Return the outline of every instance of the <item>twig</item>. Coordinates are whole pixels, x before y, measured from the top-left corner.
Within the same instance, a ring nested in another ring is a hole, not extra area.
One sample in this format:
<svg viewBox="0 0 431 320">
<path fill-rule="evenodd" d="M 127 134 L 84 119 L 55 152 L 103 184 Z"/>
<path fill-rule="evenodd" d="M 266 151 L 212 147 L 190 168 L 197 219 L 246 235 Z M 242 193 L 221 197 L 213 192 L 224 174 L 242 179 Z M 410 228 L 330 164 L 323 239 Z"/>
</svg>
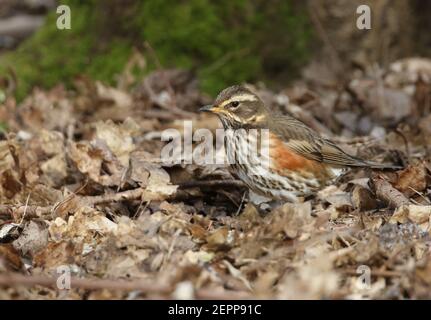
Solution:
<svg viewBox="0 0 431 320">
<path fill-rule="evenodd" d="M 42 206 L 31 206 L 21 205 L 17 206 L 11 205 L 0 205 L 0 217 L 12 217 L 16 216 L 20 217 L 24 215 L 24 211 L 26 213 L 25 216 L 26 219 L 35 218 L 39 218 L 47 216 L 51 213 L 52 206 L 40 207 Z"/>
<path fill-rule="evenodd" d="M 136 200 L 141 199 L 142 195 L 144 189 L 140 188 L 136 188 L 138 189 L 134 189 L 126 191 L 116 193 L 108 194 L 97 196 L 87 196 L 81 197 L 80 202 L 85 205 L 96 205 L 105 203 L 122 201 L 127 200 Z"/>
<path fill-rule="evenodd" d="M 247 186 L 241 181 L 239 180 L 210 180 L 208 181 L 192 181 L 186 182 L 179 184 L 180 189 L 181 188 L 185 188 L 204 187 L 226 187 L 224 186 L 231 187 L 243 187 Z"/>
<path fill-rule="evenodd" d="M 137 290 L 152 293 L 168 293 L 172 291 L 171 287 L 167 285 L 157 284 L 152 281 L 136 280 L 130 281 L 103 279 L 90 279 L 71 277 L 71 288 L 78 288 L 92 290 L 97 290 L 106 289 L 110 290 L 133 291 Z M 37 285 L 48 287 L 56 287 L 57 283 L 57 278 L 43 275 L 33 275 L 29 276 L 16 273 L 8 273 L 4 274 L 0 274 L 0 285 L 12 287 L 15 286 L 20 286 L 33 287 Z"/>
<path fill-rule="evenodd" d="M 11 205 L 0 205 L 0 216 L 13 217 L 19 217 L 23 216 L 25 211 L 25 219 L 38 218 L 50 218 L 52 212 L 66 202 L 64 201 L 52 206 L 35 206 L 21 205 L 17 206 Z M 79 206 L 92 206 L 105 203 L 122 201 L 127 200 L 134 200 L 141 199 L 144 188 L 139 188 L 131 190 L 110 194 L 106 194 L 98 196 L 75 196 Z M 68 202 L 74 197 L 65 199 Z"/>
<path fill-rule="evenodd" d="M 139 291 L 148 294 L 170 294 L 174 290 L 173 286 L 165 284 L 158 284 L 153 281 L 143 280 L 137 279 L 129 281 L 122 280 L 78 278 L 76 277 L 71 277 L 70 285 L 72 289 L 99 290 L 128 291 Z M 41 275 L 32 275 L 28 276 L 17 273 L 8 273 L 6 274 L 0 274 L 0 286 L 13 287 L 22 286 L 29 287 L 40 286 L 57 288 L 57 278 Z M 221 290 L 199 289 L 194 292 L 197 299 L 249 299 L 252 297 L 248 292 L 241 291 Z"/>
<path fill-rule="evenodd" d="M 234 206 L 239 206 L 238 202 L 233 197 L 230 193 L 222 189 L 219 189 L 218 192 L 219 192 L 230 200 Z"/>
<path fill-rule="evenodd" d="M 28 219 L 35 218 L 50 219 L 58 208 L 66 202 L 75 199 L 79 206 L 93 206 L 106 203 L 123 201 L 126 200 L 141 200 L 144 189 L 140 188 L 115 193 L 96 196 L 81 196 L 73 195 L 72 198 L 68 198 L 63 201 L 52 206 L 39 206 L 35 205 L 31 206 L 25 205 L 0 205 L 0 217 L 23 217 L 25 211 L 25 218 Z M 244 183 L 238 180 L 212 180 L 208 181 L 192 181 L 179 184 L 180 188 L 207 187 L 245 187 Z"/>
<path fill-rule="evenodd" d="M 142 198 L 143 189 L 139 188 L 121 192 L 96 196 L 81 196 L 83 197 L 76 196 L 80 206 L 93 206 L 105 203 L 122 201 L 127 200 L 138 200 Z M 24 206 L 4 205 L 0 205 L 0 216 L 13 217 L 22 216 L 26 209 L 26 219 L 35 218 L 42 218 L 47 219 L 51 218 L 53 207 L 51 206 L 42 207 L 40 206 Z M 194 188 L 196 187 L 203 188 L 226 187 L 243 188 L 247 186 L 240 180 L 205 180 L 201 181 L 191 181 L 178 184 L 180 189 Z M 54 206 L 57 208 L 62 204 Z"/>
<path fill-rule="evenodd" d="M 402 139 L 404 143 L 405 149 L 405 151 L 407 155 L 408 160 L 412 159 L 411 158 L 410 150 L 408 141 L 404 134 L 403 135 L 402 131 L 397 128 L 394 131 L 395 134 L 399 135 Z"/>
<path fill-rule="evenodd" d="M 140 203 L 133 216 L 134 219 L 136 219 L 140 213 L 140 211 L 144 202 L 144 200 L 142 197 Z M 151 201 L 147 201 L 145 206 L 142 211 L 143 212 L 144 212 Z"/>
<path fill-rule="evenodd" d="M 30 197 L 31 193 L 29 193 L 27 198 L 26 201 L 26 202 L 23 215 L 19 224 L 21 226 L 24 220 L 26 215 L 26 211 L 28 206 L 28 204 Z"/>
<path fill-rule="evenodd" d="M 243 195 L 241 201 L 235 214 L 235 216 L 238 216 L 239 215 L 245 199 L 247 192 L 243 192 Z"/>
<path fill-rule="evenodd" d="M 388 181 L 384 179 L 380 176 L 377 177 L 372 179 L 371 180 L 374 185 L 374 187 L 377 197 L 386 203 L 389 207 L 394 208 L 399 207 L 403 205 L 407 205 L 411 202 L 399 191 L 392 186 Z"/>
<path fill-rule="evenodd" d="M 431 204 L 430 200 L 427 198 L 420 192 L 413 188 L 414 187 L 409 186 L 408 188 L 410 189 L 418 195 L 428 203 L 426 204 Z"/>
</svg>

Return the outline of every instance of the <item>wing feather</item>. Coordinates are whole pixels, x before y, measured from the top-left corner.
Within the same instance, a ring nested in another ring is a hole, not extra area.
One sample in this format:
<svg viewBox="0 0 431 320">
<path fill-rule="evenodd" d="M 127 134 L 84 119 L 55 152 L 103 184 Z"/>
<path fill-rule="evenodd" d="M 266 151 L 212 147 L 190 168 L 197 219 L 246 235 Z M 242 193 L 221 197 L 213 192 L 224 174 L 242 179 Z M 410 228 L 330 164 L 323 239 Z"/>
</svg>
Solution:
<svg viewBox="0 0 431 320">
<path fill-rule="evenodd" d="M 270 125 L 273 132 L 284 141 L 286 146 L 292 151 L 308 159 L 336 166 L 352 166 L 356 167 L 381 166 L 378 164 L 370 163 L 348 154 L 330 140 L 322 137 L 316 132 L 297 119 L 287 116 L 276 116 Z"/>
</svg>

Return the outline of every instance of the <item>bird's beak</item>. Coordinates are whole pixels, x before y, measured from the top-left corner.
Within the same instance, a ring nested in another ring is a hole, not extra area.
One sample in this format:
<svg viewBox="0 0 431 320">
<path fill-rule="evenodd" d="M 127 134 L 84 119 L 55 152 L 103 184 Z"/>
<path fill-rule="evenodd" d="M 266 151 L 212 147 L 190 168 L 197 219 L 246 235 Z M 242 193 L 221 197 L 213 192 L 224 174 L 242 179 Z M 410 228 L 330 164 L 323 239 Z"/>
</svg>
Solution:
<svg viewBox="0 0 431 320">
<path fill-rule="evenodd" d="M 215 108 L 216 109 L 214 105 L 207 105 L 205 106 L 200 108 L 199 111 L 202 112 L 215 112 Z"/>
</svg>

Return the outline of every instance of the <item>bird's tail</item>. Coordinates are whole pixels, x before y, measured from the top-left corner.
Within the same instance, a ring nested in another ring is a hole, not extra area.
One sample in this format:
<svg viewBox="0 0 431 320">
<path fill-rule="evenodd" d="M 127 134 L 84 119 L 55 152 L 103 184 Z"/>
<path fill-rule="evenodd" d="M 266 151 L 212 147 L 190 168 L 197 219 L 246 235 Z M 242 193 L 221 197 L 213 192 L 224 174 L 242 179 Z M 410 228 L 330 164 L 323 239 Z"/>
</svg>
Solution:
<svg viewBox="0 0 431 320">
<path fill-rule="evenodd" d="M 348 164 L 348 166 L 353 167 L 367 167 L 373 169 L 381 169 L 394 170 L 398 170 L 403 168 L 402 166 L 396 165 L 389 163 L 379 163 L 372 161 L 365 160 L 358 157 L 352 156 L 350 156 L 352 161 Z"/>
<path fill-rule="evenodd" d="M 380 163 L 368 161 L 362 161 L 364 162 L 364 166 L 374 169 L 381 169 L 394 170 L 398 170 L 404 168 L 401 166 L 388 163 Z"/>
</svg>

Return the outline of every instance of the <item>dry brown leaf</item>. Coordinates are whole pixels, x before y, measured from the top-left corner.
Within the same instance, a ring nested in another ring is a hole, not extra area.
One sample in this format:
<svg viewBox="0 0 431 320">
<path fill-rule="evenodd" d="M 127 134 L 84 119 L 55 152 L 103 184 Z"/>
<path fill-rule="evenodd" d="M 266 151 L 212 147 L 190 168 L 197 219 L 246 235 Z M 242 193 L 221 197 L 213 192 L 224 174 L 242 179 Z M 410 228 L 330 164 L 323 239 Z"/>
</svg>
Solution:
<svg viewBox="0 0 431 320">
<path fill-rule="evenodd" d="M 120 162 L 124 167 L 128 167 L 129 161 L 130 153 L 135 150 L 135 145 L 133 141 L 133 135 L 139 130 L 139 126 L 131 119 L 129 118 L 120 125 L 116 125 L 110 120 L 103 122 L 98 122 L 95 124 L 96 132 L 96 138 L 104 141 Z"/>
<path fill-rule="evenodd" d="M 352 193 L 352 197 L 351 197 L 354 207 L 359 210 L 364 211 L 375 209 L 378 207 L 378 204 L 375 197 L 371 192 L 371 191 L 361 186 L 357 185 L 353 189 Z"/>
<path fill-rule="evenodd" d="M 126 72 L 119 89 L 80 76 L 72 93 L 60 87 L 50 90 L 35 89 L 18 107 L 11 96 L 0 106 L 0 118 L 10 126 L 0 142 L 0 224 L 0 241 L 17 247 L 0 245 L 0 272 L 22 271 L 24 256 L 28 270 L 25 276 L 33 281 L 40 276 L 54 276 L 58 266 L 66 264 L 79 279 L 98 278 L 97 282 L 109 278 L 121 286 L 117 279 L 130 277 L 149 280 L 155 289 L 130 292 L 86 289 L 60 293 L 51 288 L 25 287 L 10 283 L 0 293 L 0 298 L 129 298 L 170 298 L 174 297 L 219 299 L 232 297 L 316 299 L 337 298 L 429 298 L 428 266 L 430 225 L 429 205 L 418 206 L 429 202 L 430 165 L 423 162 L 429 151 L 425 146 L 430 104 L 430 80 L 424 68 L 431 60 L 424 60 L 385 72 L 372 68 L 356 72 L 347 88 L 321 84 L 322 74 L 315 74 L 320 81 L 295 84 L 278 93 L 260 86 L 253 87 L 272 111 L 291 114 L 338 143 L 350 153 L 376 162 L 413 163 L 399 173 L 373 170 L 371 179 L 368 170 L 352 170 L 305 203 L 286 203 L 268 213 L 259 212 L 252 203 L 253 195 L 243 197 L 245 189 L 231 188 L 211 190 L 213 180 L 233 179 L 226 166 L 187 164 L 163 166 L 159 154 L 166 143 L 160 140 L 162 130 L 169 128 L 183 129 L 183 119 L 192 119 L 194 129 L 205 128 L 212 130 L 222 126 L 216 117 L 195 112 L 198 108 L 212 100 L 199 91 L 194 78 L 189 72 L 178 70 L 159 70 L 144 78 L 143 84 L 130 91 L 130 73 Z M 372 271 L 371 286 L 366 292 L 358 286 L 356 268 L 365 263 Z M 44 222 L 22 213 L 28 199 L 28 212 L 45 212 Z M 187 183 L 196 181 L 210 186 L 187 188 Z M 168 284 L 163 290 L 156 289 L 159 284 Z M 381 209 L 378 198 L 387 206 Z M 47 238 L 44 223 L 49 225 Z M 247 203 L 241 211 L 240 202 Z"/>
<path fill-rule="evenodd" d="M 127 108 L 131 106 L 133 102 L 132 98 L 127 92 L 116 89 L 112 87 L 108 87 L 104 85 L 100 82 L 96 82 L 96 86 L 98 97 L 103 100 L 111 101 L 117 106 L 121 108 Z"/>
<path fill-rule="evenodd" d="M 39 223 L 31 221 L 25 225 L 21 234 L 18 239 L 13 242 L 13 246 L 18 250 L 22 252 L 23 255 L 27 255 L 29 253 L 33 256 L 42 249 L 45 248 L 48 243 L 48 233 L 47 226 L 43 223 Z"/>
<path fill-rule="evenodd" d="M 233 244 L 233 239 L 228 228 L 226 227 L 221 227 L 216 230 L 206 237 L 206 240 L 209 248 L 213 250 L 220 250 L 225 249 L 229 247 Z"/>
<path fill-rule="evenodd" d="M 81 244 L 74 244 L 71 242 L 65 241 L 60 242 L 49 242 L 47 246 L 36 254 L 33 260 L 35 267 L 41 267 L 45 269 L 50 269 L 55 268 L 59 266 L 73 264 L 78 262 L 81 258 L 80 254 L 83 250 L 78 247 L 81 247 Z"/>
<path fill-rule="evenodd" d="M 421 192 L 427 187 L 426 180 L 426 169 L 422 162 L 417 164 L 411 165 L 406 168 L 400 172 L 398 172 L 398 181 L 394 185 L 395 188 L 404 193 L 408 197 L 413 195 L 417 192 Z"/>
<path fill-rule="evenodd" d="M 10 244 L 0 244 L 0 272 L 8 271 L 13 270 L 19 270 L 23 267 L 23 263 L 21 259 L 21 256 L 17 250 Z"/>
<path fill-rule="evenodd" d="M 426 222 L 430 223 L 431 213 L 431 206 L 424 206 L 409 204 L 411 205 L 399 207 L 394 213 L 394 214 L 391 218 L 390 223 L 405 223 L 409 221 L 419 224 L 425 223 Z"/>
<path fill-rule="evenodd" d="M 311 216 L 311 202 L 306 202 L 304 203 L 287 203 L 273 210 L 272 215 L 265 217 L 266 223 L 269 225 L 267 226 L 269 233 L 273 236 L 275 236 L 282 231 L 288 238 L 295 238 L 299 236 L 303 233 L 307 234 L 313 231 L 315 220 Z"/>
</svg>

